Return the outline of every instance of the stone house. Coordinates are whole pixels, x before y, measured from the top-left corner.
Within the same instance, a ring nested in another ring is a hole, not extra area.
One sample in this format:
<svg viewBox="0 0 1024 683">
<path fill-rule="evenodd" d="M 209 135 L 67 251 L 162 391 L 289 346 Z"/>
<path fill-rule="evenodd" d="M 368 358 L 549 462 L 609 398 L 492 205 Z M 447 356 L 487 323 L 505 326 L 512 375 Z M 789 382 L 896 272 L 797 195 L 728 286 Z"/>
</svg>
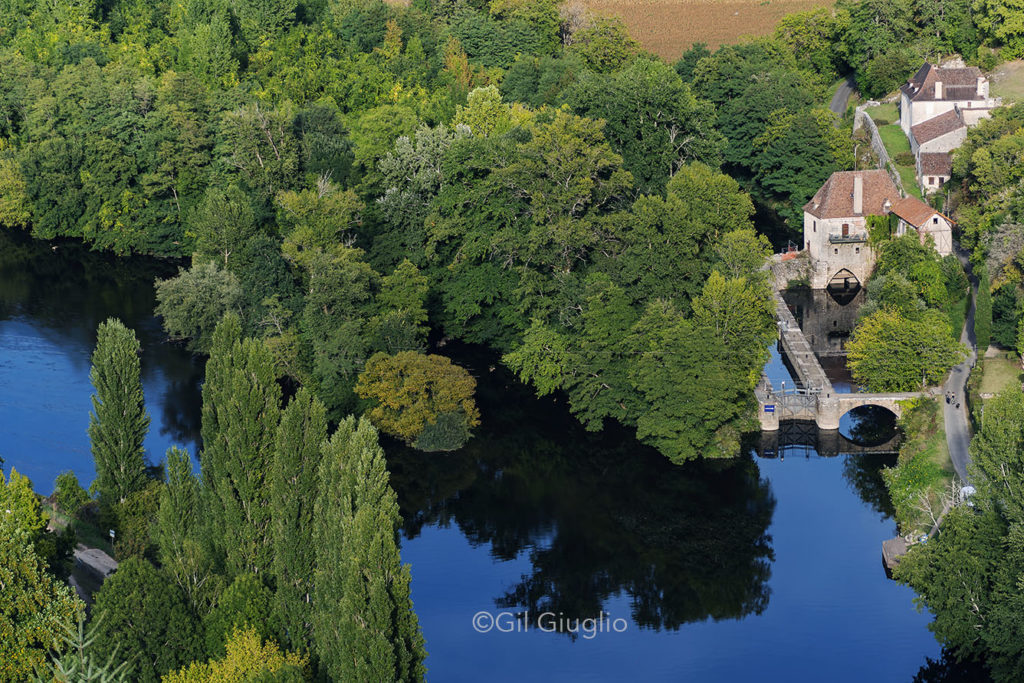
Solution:
<svg viewBox="0 0 1024 683">
<path fill-rule="evenodd" d="M 974 125 L 981 119 L 989 116 L 992 109 L 1000 105 L 1000 99 L 990 97 L 988 78 L 976 67 L 941 67 L 926 62 L 908 82 L 901 87 L 900 110 L 900 125 L 909 138 L 912 127 L 958 108 L 963 112 L 963 116 L 968 126 Z"/>
<path fill-rule="evenodd" d="M 951 178 L 951 152 L 922 152 L 916 156 L 916 172 L 924 193 L 933 193 Z"/>
<path fill-rule="evenodd" d="M 924 193 L 936 192 L 951 177 L 950 153 L 964 143 L 968 127 L 991 115 L 991 110 L 1001 105 L 1001 100 L 990 96 L 988 78 L 976 67 L 954 66 L 940 67 L 926 62 L 908 82 L 901 87 L 900 112 L 900 124 L 910 143 L 915 160 L 918 183 Z"/>
<path fill-rule="evenodd" d="M 912 229 L 917 232 L 923 244 L 927 242 L 927 237 L 931 236 L 934 241 L 934 246 L 939 256 L 945 256 L 953 253 L 952 230 L 952 221 L 948 218 L 924 202 L 914 197 L 909 197 L 895 200 L 891 206 L 891 212 L 897 219 L 896 236 L 902 236 Z"/>
<path fill-rule="evenodd" d="M 959 109 L 955 108 L 945 113 L 913 126 L 910 132 L 909 140 L 912 152 L 917 159 L 921 153 L 948 153 L 962 145 L 966 138 L 967 130 L 967 125 Z"/>
<path fill-rule="evenodd" d="M 874 268 L 875 257 L 869 245 L 866 220 L 869 215 L 887 215 L 892 205 L 900 199 L 900 193 L 885 170 L 875 170 L 835 172 L 804 207 L 804 246 L 808 253 L 811 267 L 810 282 L 812 289 L 824 289 L 830 285 L 846 288 L 865 283 Z"/>
</svg>

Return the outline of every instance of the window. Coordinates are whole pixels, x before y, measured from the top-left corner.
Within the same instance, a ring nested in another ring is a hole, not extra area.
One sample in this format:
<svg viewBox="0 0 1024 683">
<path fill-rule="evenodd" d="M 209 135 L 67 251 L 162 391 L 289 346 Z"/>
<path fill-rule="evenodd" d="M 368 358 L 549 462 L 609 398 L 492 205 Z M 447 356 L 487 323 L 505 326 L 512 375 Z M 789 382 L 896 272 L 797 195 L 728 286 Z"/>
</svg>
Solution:
<svg viewBox="0 0 1024 683">
<path fill-rule="evenodd" d="M 938 217 L 936 216 L 937 217 L 933 217 L 933 224 L 938 224 Z"/>
<path fill-rule="evenodd" d="M 860 248 L 858 247 L 855 248 L 855 253 L 858 254 L 860 253 Z"/>
<path fill-rule="evenodd" d="M 838 255 L 838 248 L 835 248 L 834 250 L 834 254 Z"/>
<path fill-rule="evenodd" d="M 930 186 L 931 185 L 935 185 L 935 177 L 933 176 L 929 176 L 928 181 Z"/>
<path fill-rule="evenodd" d="M 816 232 L 816 221 L 813 221 L 812 230 L 814 232 Z"/>
</svg>

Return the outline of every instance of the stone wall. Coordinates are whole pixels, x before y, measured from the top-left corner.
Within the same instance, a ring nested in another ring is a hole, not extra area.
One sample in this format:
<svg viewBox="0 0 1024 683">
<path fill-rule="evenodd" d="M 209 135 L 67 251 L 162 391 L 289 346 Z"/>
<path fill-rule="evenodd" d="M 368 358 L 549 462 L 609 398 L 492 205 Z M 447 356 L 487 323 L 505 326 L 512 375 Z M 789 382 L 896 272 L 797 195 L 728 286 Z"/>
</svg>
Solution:
<svg viewBox="0 0 1024 683">
<path fill-rule="evenodd" d="M 810 265 L 807 250 L 793 253 L 774 254 L 771 263 L 771 270 L 776 290 L 788 289 L 790 282 L 810 281 Z"/>
<path fill-rule="evenodd" d="M 879 168 L 885 168 L 902 196 L 906 196 L 901 179 L 895 168 L 895 164 L 890 158 L 874 122 L 866 112 L 867 107 L 878 106 L 878 102 L 869 102 L 856 108 L 854 123 L 854 131 L 863 125 L 869 133 L 872 149 L 879 160 Z"/>
</svg>

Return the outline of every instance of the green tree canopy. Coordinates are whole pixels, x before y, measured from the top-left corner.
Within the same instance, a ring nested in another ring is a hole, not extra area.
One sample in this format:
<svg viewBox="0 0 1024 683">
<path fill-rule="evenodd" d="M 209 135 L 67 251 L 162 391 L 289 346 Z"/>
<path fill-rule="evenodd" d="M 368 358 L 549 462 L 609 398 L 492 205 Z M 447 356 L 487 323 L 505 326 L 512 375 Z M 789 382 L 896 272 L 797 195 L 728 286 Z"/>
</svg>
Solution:
<svg viewBox="0 0 1024 683">
<path fill-rule="evenodd" d="M 107 504 L 124 503 L 130 495 L 143 489 L 146 482 L 146 469 L 143 444 L 150 422 L 145 406 L 140 374 L 140 347 L 134 332 L 115 319 L 110 319 L 99 325 L 97 345 L 92 357 L 91 381 L 95 390 L 92 400 L 93 411 L 90 415 L 89 437 L 97 474 L 97 486 L 101 497 Z"/>
<path fill-rule="evenodd" d="M 849 365 L 855 379 L 875 391 L 917 391 L 923 386 L 938 384 L 949 370 L 966 356 L 966 349 L 952 337 L 947 318 L 939 311 L 929 310 L 922 313 L 920 317 L 908 319 L 898 310 L 882 310 L 871 314 L 859 324 L 847 346 Z"/>
<path fill-rule="evenodd" d="M 313 631 L 321 661 L 327 673 L 336 680 L 376 680 L 421 681 L 425 673 L 423 640 L 411 603 L 409 591 L 410 578 L 409 567 L 401 565 L 396 541 L 400 519 L 396 497 L 389 485 L 383 452 L 378 443 L 376 430 L 365 417 L 356 422 L 352 417 L 343 421 L 324 448 L 320 469 L 320 490 L 315 507 L 317 560 L 313 601 Z"/>
<path fill-rule="evenodd" d="M 144 559 L 134 557 L 121 562 L 116 572 L 107 579 L 96 595 L 92 618 L 100 623 L 95 646 L 97 655 L 104 660 L 114 655 L 131 662 L 132 680 L 149 683 L 159 681 L 162 675 L 199 657 L 203 651 L 198 621 L 186 602 L 184 595 L 173 580 Z"/>
<path fill-rule="evenodd" d="M 361 397 L 374 400 L 375 404 L 366 414 L 382 431 L 412 443 L 442 415 L 455 414 L 461 418 L 467 430 L 479 424 L 479 413 L 473 399 L 476 383 L 469 373 L 443 356 L 422 354 L 410 351 L 402 351 L 392 357 L 379 352 L 370 358 L 356 385 L 356 391 Z"/>
</svg>

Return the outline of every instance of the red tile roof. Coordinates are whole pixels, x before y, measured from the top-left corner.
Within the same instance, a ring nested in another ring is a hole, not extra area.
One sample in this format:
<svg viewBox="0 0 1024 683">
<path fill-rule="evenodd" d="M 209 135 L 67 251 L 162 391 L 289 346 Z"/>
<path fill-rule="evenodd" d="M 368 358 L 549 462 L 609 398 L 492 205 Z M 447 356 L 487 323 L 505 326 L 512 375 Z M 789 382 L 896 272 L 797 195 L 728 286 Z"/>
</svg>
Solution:
<svg viewBox="0 0 1024 683">
<path fill-rule="evenodd" d="M 820 219 L 875 215 L 884 215 L 886 201 L 894 202 L 900 197 L 899 192 L 886 171 L 882 170 L 834 172 L 809 202 L 804 206 L 803 210 Z M 854 180 L 855 176 L 861 176 L 863 185 L 862 212 L 858 214 L 853 212 L 853 194 Z"/>
<path fill-rule="evenodd" d="M 916 228 L 921 228 L 925 227 L 933 216 L 938 215 L 949 221 L 949 219 L 924 202 L 914 197 L 907 197 L 898 200 L 893 203 L 891 211 L 894 214 Z"/>
<path fill-rule="evenodd" d="M 924 152 L 920 154 L 921 170 L 921 174 L 925 176 L 939 176 L 949 178 L 951 175 L 951 154 L 944 152 Z"/>
<path fill-rule="evenodd" d="M 955 108 L 951 110 L 911 127 L 911 134 L 919 145 L 930 141 L 961 128 L 966 127 L 966 123 L 959 109 Z"/>
</svg>

